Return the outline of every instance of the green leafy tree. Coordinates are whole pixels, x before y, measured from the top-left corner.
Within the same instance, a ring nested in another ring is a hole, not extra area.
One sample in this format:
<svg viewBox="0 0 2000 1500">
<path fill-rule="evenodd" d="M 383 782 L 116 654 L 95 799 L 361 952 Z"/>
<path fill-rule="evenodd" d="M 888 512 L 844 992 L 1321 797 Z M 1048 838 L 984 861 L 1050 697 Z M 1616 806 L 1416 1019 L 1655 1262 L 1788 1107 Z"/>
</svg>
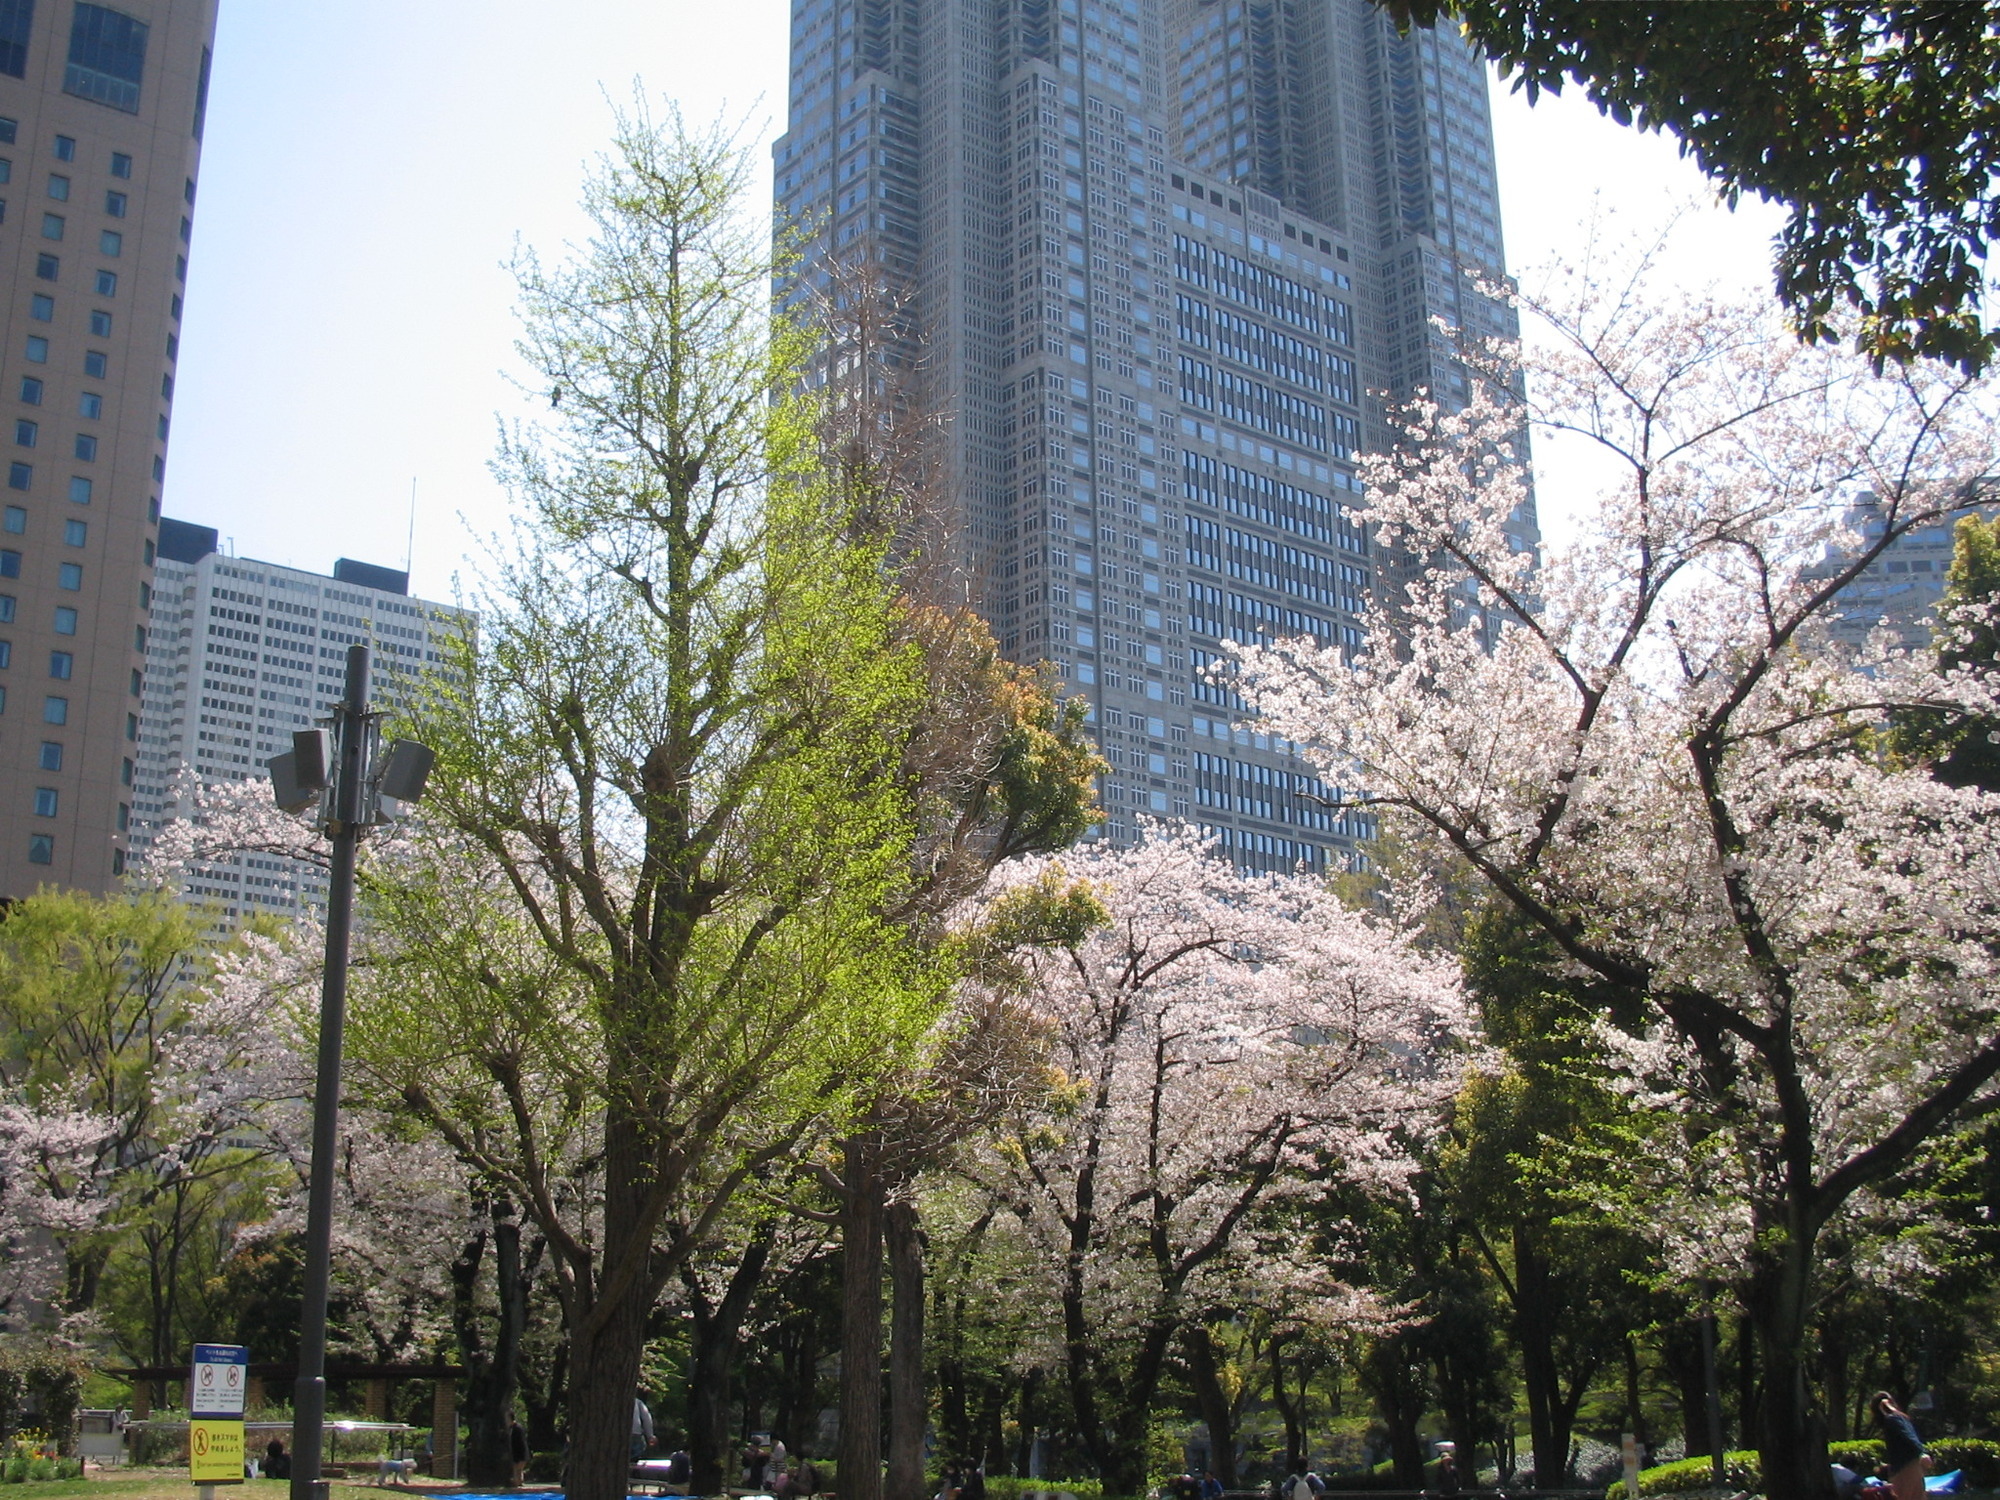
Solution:
<svg viewBox="0 0 2000 1500">
<path fill-rule="evenodd" d="M 1993 613 L 2000 604 L 2000 520 L 1972 515 L 1957 521 L 1953 556 L 1940 606 L 1936 648 L 1940 668 L 1947 672 L 1967 670 L 1988 678 L 2000 670 L 2000 625 Z M 1911 708 L 1898 713 L 1889 744 L 1897 754 L 1931 763 L 1938 779 L 1949 785 L 2000 791 L 2000 744 L 1994 740 L 2000 721 L 1988 716 L 1941 708 Z"/>
<path fill-rule="evenodd" d="M 948 968 L 902 914 L 921 878 L 922 797 L 904 773 L 911 728 L 927 711 L 927 654 L 896 586 L 892 523 L 824 468 L 817 403 L 802 394 L 813 331 L 770 314 L 771 249 L 742 207 L 749 167 L 733 142 L 634 113 L 621 122 L 611 155 L 585 188 L 593 239 L 562 266 L 522 256 L 523 358 L 553 404 L 542 426 L 508 433 L 497 465 L 530 518 L 482 603 L 482 630 L 411 727 L 439 752 L 430 806 L 436 838 L 377 871 L 381 948 L 356 1009 L 356 1057 L 369 1089 L 436 1129 L 490 1185 L 524 1207 L 544 1236 L 567 1331 L 569 1493 L 590 1500 L 624 1495 L 630 1411 L 653 1304 L 747 1186 L 851 1116 L 926 1037 L 943 999 Z"/>
<path fill-rule="evenodd" d="M 2000 30 L 1994 4 L 1603 4 L 1588 0 L 1380 0 L 1403 23 L 1455 23 L 1533 98 L 1573 82 L 1605 113 L 1624 124 L 1671 131 L 1704 173 L 1732 198 L 1746 192 L 1785 206 L 1791 215 L 1777 242 L 1776 289 L 1802 333 L 1815 340 L 1845 334 L 1858 316 L 1860 345 L 1879 359 L 1939 358 L 1973 369 L 1990 362 L 1999 337 L 1982 315 L 1986 256 L 2000 222 Z"/>
</svg>

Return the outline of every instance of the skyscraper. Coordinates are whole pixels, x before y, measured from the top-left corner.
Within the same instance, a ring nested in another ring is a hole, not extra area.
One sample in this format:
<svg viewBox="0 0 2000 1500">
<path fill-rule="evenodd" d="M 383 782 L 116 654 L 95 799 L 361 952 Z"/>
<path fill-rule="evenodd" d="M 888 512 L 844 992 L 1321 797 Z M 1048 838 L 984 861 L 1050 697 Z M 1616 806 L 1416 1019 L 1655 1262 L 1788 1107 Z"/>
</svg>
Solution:
<svg viewBox="0 0 2000 1500">
<path fill-rule="evenodd" d="M 217 0 L 0 0 L 0 184 L 0 269 L 8 288 L 0 323 L 0 400 L 6 401 L 7 487 L 0 510 L 0 879 L 0 898 L 27 895 L 42 883 L 104 890 L 124 868 L 132 802 L 152 578 Z"/>
<path fill-rule="evenodd" d="M 1245 867 L 1325 866 L 1366 830 L 1281 742 L 1262 734 L 1207 671 L 1224 643 L 1301 635 L 1360 649 L 1379 565 L 1354 475 L 1359 452 L 1387 441 L 1382 402 L 1427 388 L 1450 403 L 1466 391 L 1458 340 L 1513 330 L 1511 311 L 1477 293 L 1465 272 L 1504 275 L 1484 67 L 1460 41 L 1429 32 L 1402 37 L 1364 0 L 793 0 L 789 130 L 774 147 L 778 214 L 815 236 L 794 296 L 856 264 L 908 298 L 915 337 L 886 351 L 946 425 L 944 464 L 982 606 L 1010 656 L 1051 660 L 1071 691 L 1085 695 L 1110 772 L 1103 791 L 1110 837 L 1129 838 L 1135 812 L 1197 820 Z"/>
<path fill-rule="evenodd" d="M 265 778 L 267 761 L 291 747 L 291 732 L 324 720 L 343 693 L 347 646 L 363 642 L 374 648 L 373 700 L 393 712 L 420 675 L 450 671 L 443 661 L 447 640 L 472 627 L 468 611 L 410 597 L 406 572 L 342 558 L 331 576 L 222 554 L 216 529 L 167 518 L 160 522 L 143 703 L 135 755 L 133 854 L 144 854 L 159 826 L 176 813 L 177 778 L 188 771 L 210 784 Z M 219 904 L 230 918 L 263 912 L 289 915 L 325 901 L 325 872 L 279 855 L 243 852 L 187 872 L 187 893 Z"/>
</svg>

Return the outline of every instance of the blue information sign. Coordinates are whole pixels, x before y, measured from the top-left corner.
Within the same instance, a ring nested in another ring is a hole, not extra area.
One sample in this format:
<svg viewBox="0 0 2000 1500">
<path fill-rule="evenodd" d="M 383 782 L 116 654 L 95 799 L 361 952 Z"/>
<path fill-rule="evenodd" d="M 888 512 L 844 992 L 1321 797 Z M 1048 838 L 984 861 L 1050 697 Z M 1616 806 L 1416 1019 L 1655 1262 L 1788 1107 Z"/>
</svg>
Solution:
<svg viewBox="0 0 2000 1500">
<path fill-rule="evenodd" d="M 242 1345 L 196 1344 L 194 1349 L 187 1404 L 191 1417 L 241 1418 L 244 1414 L 247 1389 L 248 1350 Z"/>
</svg>

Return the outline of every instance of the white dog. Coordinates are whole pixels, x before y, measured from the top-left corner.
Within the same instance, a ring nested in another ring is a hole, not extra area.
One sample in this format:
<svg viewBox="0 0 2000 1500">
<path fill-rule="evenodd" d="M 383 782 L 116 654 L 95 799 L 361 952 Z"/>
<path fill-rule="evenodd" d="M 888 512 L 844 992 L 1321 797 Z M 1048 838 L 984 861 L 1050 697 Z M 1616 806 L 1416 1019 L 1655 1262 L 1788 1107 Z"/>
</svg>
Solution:
<svg viewBox="0 0 2000 1500">
<path fill-rule="evenodd" d="M 407 1483 L 414 1474 L 417 1465 L 415 1459 L 401 1458 L 385 1458 L 380 1461 L 376 1483 L 378 1487 L 391 1483 Z"/>
</svg>

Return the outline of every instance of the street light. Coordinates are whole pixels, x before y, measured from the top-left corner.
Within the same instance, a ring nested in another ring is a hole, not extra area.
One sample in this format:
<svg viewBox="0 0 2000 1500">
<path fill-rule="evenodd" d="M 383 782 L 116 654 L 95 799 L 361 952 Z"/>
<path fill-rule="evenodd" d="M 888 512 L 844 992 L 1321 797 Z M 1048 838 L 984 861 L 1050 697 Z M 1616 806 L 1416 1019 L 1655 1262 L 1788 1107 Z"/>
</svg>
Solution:
<svg viewBox="0 0 2000 1500">
<path fill-rule="evenodd" d="M 434 757 L 430 749 L 411 741 L 395 741 L 381 754 L 380 715 L 369 707 L 371 648 L 360 643 L 348 647 L 343 698 L 334 710 L 331 728 L 295 732 L 293 750 L 269 761 L 274 799 L 286 811 L 303 812 L 318 804 L 317 824 L 332 841 L 318 1059 L 315 1084 L 301 1338 L 294 1407 L 290 1500 L 326 1500 L 328 1486 L 320 1476 L 325 1409 L 325 1358 L 336 1140 L 347 976 L 357 848 L 365 829 L 388 821 L 421 797 Z"/>
</svg>

